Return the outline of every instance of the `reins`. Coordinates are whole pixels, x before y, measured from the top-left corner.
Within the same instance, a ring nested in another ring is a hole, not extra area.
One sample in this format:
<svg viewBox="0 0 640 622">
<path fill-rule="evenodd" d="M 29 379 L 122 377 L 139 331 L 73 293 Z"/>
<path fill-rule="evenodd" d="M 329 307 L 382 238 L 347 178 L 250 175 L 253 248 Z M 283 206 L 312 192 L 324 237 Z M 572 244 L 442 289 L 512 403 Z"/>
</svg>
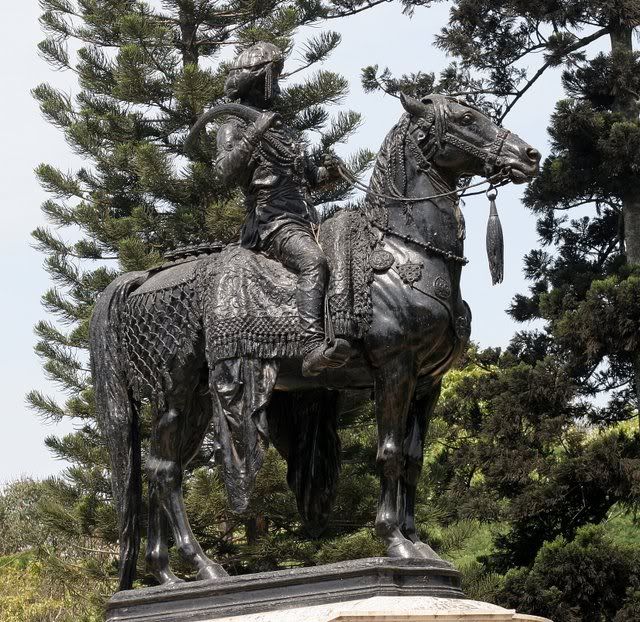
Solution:
<svg viewBox="0 0 640 622">
<path fill-rule="evenodd" d="M 485 193 L 483 191 L 471 193 L 467 193 L 467 190 L 485 185 L 492 187 L 498 187 L 506 185 L 510 181 L 505 178 L 505 173 L 500 173 L 476 183 L 468 185 L 461 189 L 456 189 L 448 192 L 422 197 L 408 197 L 397 194 L 386 194 L 375 191 L 361 182 L 354 173 L 349 170 L 342 162 L 337 167 L 338 172 L 343 179 L 353 187 L 369 195 L 379 199 L 399 201 L 409 203 L 414 203 L 430 201 L 441 198 L 456 196 L 460 199 L 466 196 L 474 196 Z"/>
</svg>

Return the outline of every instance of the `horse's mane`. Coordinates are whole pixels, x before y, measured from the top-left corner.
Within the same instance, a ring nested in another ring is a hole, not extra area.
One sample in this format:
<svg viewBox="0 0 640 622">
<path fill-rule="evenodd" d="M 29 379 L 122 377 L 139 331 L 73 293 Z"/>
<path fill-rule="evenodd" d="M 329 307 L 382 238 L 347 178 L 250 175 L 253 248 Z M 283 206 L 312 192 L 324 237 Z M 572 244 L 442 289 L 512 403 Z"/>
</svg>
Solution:
<svg viewBox="0 0 640 622">
<path fill-rule="evenodd" d="M 411 116 L 405 112 L 385 137 L 375 162 L 370 184 L 371 193 L 384 194 L 389 194 L 389 179 L 395 179 L 401 178 L 406 184 L 406 170 L 404 170 L 406 140 L 411 121 Z M 427 140 L 424 150 L 425 157 L 429 162 L 441 145 L 446 129 L 448 115 L 447 110 L 448 101 L 455 101 L 459 103 L 457 99 L 443 95 L 430 95 L 421 101 L 431 109 L 431 113 L 425 118 L 426 124 L 425 129 Z M 376 221 L 386 224 L 386 209 L 381 200 L 373 194 L 369 194 L 366 200 L 366 209 Z"/>
</svg>

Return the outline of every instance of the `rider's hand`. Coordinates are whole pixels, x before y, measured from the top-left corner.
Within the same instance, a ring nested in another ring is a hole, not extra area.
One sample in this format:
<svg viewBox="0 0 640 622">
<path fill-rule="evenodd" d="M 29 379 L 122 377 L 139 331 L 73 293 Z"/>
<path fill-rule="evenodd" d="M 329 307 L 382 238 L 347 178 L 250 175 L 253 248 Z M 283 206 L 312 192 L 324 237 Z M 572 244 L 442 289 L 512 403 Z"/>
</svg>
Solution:
<svg viewBox="0 0 640 622">
<path fill-rule="evenodd" d="M 328 153 L 324 155 L 323 166 L 327 168 L 327 169 L 338 168 L 344 164 L 342 160 L 336 155 L 332 153 Z"/>
<path fill-rule="evenodd" d="M 340 169 L 345 166 L 343 162 L 339 157 L 332 153 L 329 153 L 324 156 L 323 163 L 323 167 L 325 168 L 330 179 L 334 180 L 340 178 Z"/>
<path fill-rule="evenodd" d="M 261 136 L 272 126 L 277 122 L 280 118 L 278 114 L 274 112 L 263 112 L 254 123 L 254 128 L 256 133 Z"/>
</svg>

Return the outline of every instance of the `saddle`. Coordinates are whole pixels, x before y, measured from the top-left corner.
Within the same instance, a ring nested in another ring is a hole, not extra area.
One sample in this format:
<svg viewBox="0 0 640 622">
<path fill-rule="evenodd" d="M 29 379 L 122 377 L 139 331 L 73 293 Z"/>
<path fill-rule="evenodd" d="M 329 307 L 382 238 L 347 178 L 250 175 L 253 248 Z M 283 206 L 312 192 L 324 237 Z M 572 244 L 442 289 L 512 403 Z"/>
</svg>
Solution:
<svg viewBox="0 0 640 622">
<path fill-rule="evenodd" d="M 183 361 L 193 354 L 204 331 L 207 358 L 211 365 L 221 360 L 242 357 L 253 357 L 265 359 L 301 356 L 302 341 L 295 298 L 297 276 L 278 262 L 254 251 L 234 244 L 209 251 L 198 246 L 191 255 L 174 254 L 169 262 L 151 273 L 145 283 L 129 296 L 124 310 L 122 339 L 128 362 L 130 381 L 139 394 L 165 392 L 167 379 L 161 370 L 171 368 L 174 361 Z M 363 214 L 354 210 L 341 210 L 322 224 L 319 241 L 327 258 L 330 270 L 326 308 L 335 334 L 351 341 L 361 339 L 367 332 L 372 320 L 370 286 L 373 279 L 371 256 L 375 242 Z"/>
<path fill-rule="evenodd" d="M 297 276 L 277 262 L 259 253 L 233 245 L 224 249 L 218 257 L 202 266 L 201 280 L 206 286 L 202 305 L 209 360 L 249 356 L 264 358 L 295 357 L 300 355 L 302 343 L 295 297 Z M 336 335 L 352 340 L 360 339 L 367 333 L 372 317 L 370 290 L 372 275 L 369 258 L 371 246 L 362 215 L 356 212 L 344 211 L 325 222 L 321 228 L 320 243 L 329 263 L 330 277 L 327 293 L 326 315 Z"/>
</svg>

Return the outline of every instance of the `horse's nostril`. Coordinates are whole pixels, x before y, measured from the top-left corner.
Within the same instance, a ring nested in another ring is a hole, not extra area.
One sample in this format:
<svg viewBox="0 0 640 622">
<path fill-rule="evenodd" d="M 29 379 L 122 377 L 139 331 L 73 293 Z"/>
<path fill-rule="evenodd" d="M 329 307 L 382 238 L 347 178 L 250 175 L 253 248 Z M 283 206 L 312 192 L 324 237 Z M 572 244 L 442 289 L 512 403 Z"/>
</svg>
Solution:
<svg viewBox="0 0 640 622">
<path fill-rule="evenodd" d="M 541 154 L 537 149 L 530 147 L 526 149 L 526 153 L 530 160 L 534 161 L 535 162 L 539 162 L 541 159 Z"/>
</svg>

